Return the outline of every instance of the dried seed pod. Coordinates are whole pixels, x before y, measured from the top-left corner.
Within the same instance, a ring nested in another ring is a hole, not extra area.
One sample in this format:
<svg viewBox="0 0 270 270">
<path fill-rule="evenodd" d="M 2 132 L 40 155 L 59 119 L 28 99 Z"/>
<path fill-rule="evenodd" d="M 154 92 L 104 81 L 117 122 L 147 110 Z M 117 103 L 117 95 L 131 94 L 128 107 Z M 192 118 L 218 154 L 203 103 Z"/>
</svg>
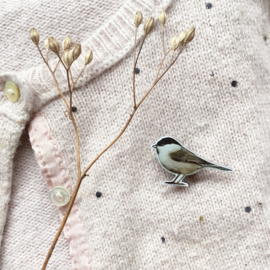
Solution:
<svg viewBox="0 0 270 270">
<path fill-rule="evenodd" d="M 40 45 L 39 44 L 39 35 L 38 31 L 34 28 L 33 27 L 30 31 L 30 35 L 31 39 L 36 46 Z"/>
<path fill-rule="evenodd" d="M 142 12 L 138 11 L 138 13 L 137 11 L 134 17 L 134 23 L 136 27 L 140 27 L 139 26 L 142 22 L 143 21 L 143 17 Z"/>
<path fill-rule="evenodd" d="M 63 50 L 64 50 L 68 49 L 69 51 L 71 44 L 71 40 L 70 36 L 68 36 L 63 40 L 62 45 Z"/>
<path fill-rule="evenodd" d="M 49 37 L 49 46 L 50 50 L 54 52 L 55 54 L 59 55 L 59 45 L 58 41 L 54 38 L 53 37 Z"/>
<path fill-rule="evenodd" d="M 163 26 L 164 26 L 166 22 L 167 18 L 167 15 L 165 11 L 161 11 L 159 15 L 158 19 L 162 27 Z"/>
<path fill-rule="evenodd" d="M 155 18 L 151 17 L 147 19 L 144 24 L 144 34 L 145 36 L 150 33 L 151 30 L 153 29 L 154 19 Z"/>
<path fill-rule="evenodd" d="M 74 61 L 80 56 L 81 52 L 81 44 L 77 43 L 73 49 L 72 52 L 72 56 Z"/>
<path fill-rule="evenodd" d="M 44 46 L 47 52 L 48 52 L 50 48 L 49 45 L 49 37 L 47 37 L 44 42 Z"/>
<path fill-rule="evenodd" d="M 184 31 L 182 32 L 178 35 L 179 41 L 180 43 L 184 42 L 186 36 L 186 32 Z"/>
<path fill-rule="evenodd" d="M 179 35 L 174 35 L 170 40 L 170 46 L 172 50 L 175 50 L 179 47 L 180 43 Z"/>
<path fill-rule="evenodd" d="M 66 49 L 63 54 L 63 60 L 67 67 L 68 68 L 70 67 L 73 61 L 73 58 L 69 50 Z"/>
<path fill-rule="evenodd" d="M 89 62 L 91 62 L 93 58 L 93 54 L 92 50 L 89 49 L 86 53 L 85 56 L 84 61 L 86 66 L 87 65 L 91 63 Z"/>
<path fill-rule="evenodd" d="M 186 33 L 186 36 L 184 42 L 187 43 L 193 40 L 193 39 L 195 35 L 195 27 L 191 27 Z"/>
</svg>

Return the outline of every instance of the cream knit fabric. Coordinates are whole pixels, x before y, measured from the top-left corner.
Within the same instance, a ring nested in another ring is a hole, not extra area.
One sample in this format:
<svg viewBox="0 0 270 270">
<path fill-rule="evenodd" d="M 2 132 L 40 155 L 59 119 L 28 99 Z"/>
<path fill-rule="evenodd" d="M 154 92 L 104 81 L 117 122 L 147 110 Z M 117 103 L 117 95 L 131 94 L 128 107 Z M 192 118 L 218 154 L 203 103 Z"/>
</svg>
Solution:
<svg viewBox="0 0 270 270">
<path fill-rule="evenodd" d="M 55 208 L 48 199 L 48 189 L 42 176 L 39 167 L 36 162 L 33 151 L 32 152 L 28 136 L 25 132 L 21 139 L 21 144 L 18 148 L 16 153 L 11 197 L 1 250 L 0 269 L 6 270 L 21 269 L 40 269 L 49 246 L 59 226 L 59 217 Z M 71 269 L 68 243 L 64 237 L 60 237 L 59 244 L 55 249 L 56 256 L 51 257 L 52 261 L 48 269 Z"/>
<path fill-rule="evenodd" d="M 121 138 L 90 170 L 82 185 L 78 198 L 93 269 L 269 269 L 269 221 L 270 191 L 269 187 L 270 89 L 270 58 L 269 41 L 263 37 L 270 37 L 269 1 L 212 1 L 212 9 L 206 9 L 204 1 L 185 1 L 99 1 L 93 3 L 82 1 L 59 4 L 50 1 L 36 4 L 29 10 L 29 1 L 13 3 L 16 8 L 20 8 L 22 21 L 15 21 L 20 35 L 28 35 L 28 29 L 35 25 L 43 35 L 52 35 L 61 40 L 69 33 L 76 42 L 82 42 L 83 52 L 89 47 L 93 49 L 95 62 L 86 71 L 75 91 L 73 101 L 78 110 L 75 115 L 80 133 L 82 165 L 83 169 L 120 132 L 132 110 L 132 74 L 133 14 L 140 9 L 146 17 L 152 15 L 156 17 L 159 11 L 168 7 L 168 21 L 166 27 L 166 42 L 173 35 L 195 24 L 197 36 L 185 49 L 176 64 L 154 89 L 139 109 L 127 130 Z M 7 51 L 0 54 L 2 61 L 0 79 L 1 87 L 9 78 L 19 85 L 21 96 L 20 101 L 12 105 L 0 91 L 0 133 L 1 145 L 0 160 L 2 229 L 5 222 L 11 184 L 12 160 L 22 131 L 35 112 L 40 111 L 44 114 L 50 127 L 54 138 L 59 144 L 69 172 L 69 178 L 75 185 L 76 175 L 75 140 L 72 124 L 64 115 L 65 108 L 47 71 L 30 41 L 22 37 L 21 41 L 8 42 Z M 0 263 L 1 269 L 39 269 L 59 222 L 56 212 L 46 199 L 45 183 L 39 172 L 29 145 L 23 136 L 22 144 L 16 154 L 12 196 L 3 238 Z M 162 186 L 161 182 L 174 177 L 161 168 L 150 145 L 164 135 L 173 136 L 190 149 L 209 160 L 235 168 L 232 174 L 207 169 L 186 179 L 190 186 L 185 189 Z M 138 99 L 144 95 L 154 79 L 162 54 L 160 27 L 156 24 L 145 44 L 138 65 L 140 72 L 136 77 Z M 72 269 L 67 257 L 68 246 L 61 237 L 47 269 Z M 6 36 L 13 38 L 16 32 L 7 19 Z M 58 74 L 60 86 L 67 92 L 63 69 Z M 4 3 L 3 17 L 7 18 L 10 4 Z M 82 59 L 73 67 L 76 75 L 82 64 Z M 95 195 L 98 190 L 103 194 L 99 199 Z M 230 86 L 233 80 L 238 82 L 237 87 Z M 251 207 L 251 213 L 244 211 L 247 206 Z M 38 226 L 41 232 L 37 234 L 33 233 Z M 29 185 L 24 185 L 29 177 Z M 39 220 L 41 215 L 46 222 Z"/>
</svg>

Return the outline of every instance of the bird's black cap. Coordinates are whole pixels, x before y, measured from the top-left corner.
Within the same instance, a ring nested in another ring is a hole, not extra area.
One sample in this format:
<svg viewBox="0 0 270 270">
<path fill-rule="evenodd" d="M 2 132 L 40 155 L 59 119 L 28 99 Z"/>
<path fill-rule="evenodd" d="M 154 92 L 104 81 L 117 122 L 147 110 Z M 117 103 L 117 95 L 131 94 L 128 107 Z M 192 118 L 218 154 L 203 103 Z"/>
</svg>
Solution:
<svg viewBox="0 0 270 270">
<path fill-rule="evenodd" d="M 169 144 L 175 144 L 180 145 L 180 143 L 173 138 L 171 137 L 165 137 L 161 139 L 156 143 L 157 146 L 161 146 Z"/>
</svg>

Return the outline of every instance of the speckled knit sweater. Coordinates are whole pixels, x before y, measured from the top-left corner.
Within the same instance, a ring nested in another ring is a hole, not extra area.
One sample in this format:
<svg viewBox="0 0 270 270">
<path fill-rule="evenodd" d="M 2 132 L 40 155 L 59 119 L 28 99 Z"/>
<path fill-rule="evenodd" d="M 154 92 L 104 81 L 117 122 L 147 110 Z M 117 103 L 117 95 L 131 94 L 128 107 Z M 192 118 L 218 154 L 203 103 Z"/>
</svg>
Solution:
<svg viewBox="0 0 270 270">
<path fill-rule="evenodd" d="M 64 113 L 66 109 L 46 66 L 42 61 L 36 48 L 29 38 L 29 31 L 33 26 L 40 32 L 42 44 L 46 36 L 53 36 L 61 41 L 69 34 L 74 43 L 80 42 L 84 53 L 89 47 L 93 50 L 94 60 L 84 73 L 74 91 L 73 103 L 77 108 L 75 115 L 80 136 L 82 168 L 86 167 L 107 144 L 112 141 L 124 126 L 133 107 L 132 77 L 134 31 L 133 16 L 136 11 L 142 11 L 144 18 L 157 15 L 162 10 L 166 10 L 168 17 L 165 29 L 165 43 L 168 48 L 170 37 L 195 25 L 196 37 L 185 49 L 175 64 L 156 86 L 141 106 L 124 134 L 114 146 L 96 162 L 83 182 L 70 217 L 51 258 L 47 269 L 99 270 L 182 269 L 270 269 L 269 223 L 270 190 L 269 185 L 270 163 L 269 159 L 270 145 L 270 37 L 269 4 L 267 0 L 212 1 L 207 7 L 205 1 L 147 0 L 47 1 L 13 0 L 1 2 L 0 99 L 0 224 L 1 245 L 0 268 L 5 270 L 22 269 L 40 269 L 66 208 L 57 208 L 49 202 L 48 193 L 54 186 L 65 186 L 72 192 L 77 179 L 76 146 L 73 126 Z M 233 174 L 206 169 L 184 180 L 190 184 L 188 188 L 162 186 L 162 182 L 172 178 L 159 164 L 151 145 L 164 135 L 173 136 L 190 149 L 209 160 L 235 168 Z M 140 71 L 136 76 L 136 88 L 138 100 L 146 93 L 154 79 L 163 53 L 160 24 L 156 23 L 146 41 L 137 65 Z M 11 103 L 3 92 L 7 80 L 15 81 L 21 94 L 17 103 Z M 64 70 L 60 68 L 56 73 L 60 87 L 68 98 L 68 90 Z M 72 68 L 75 78 L 83 65 L 83 53 Z M 58 59 L 50 53 L 50 64 L 54 65 Z M 141 27 L 138 35 L 141 42 L 143 31 Z"/>
</svg>

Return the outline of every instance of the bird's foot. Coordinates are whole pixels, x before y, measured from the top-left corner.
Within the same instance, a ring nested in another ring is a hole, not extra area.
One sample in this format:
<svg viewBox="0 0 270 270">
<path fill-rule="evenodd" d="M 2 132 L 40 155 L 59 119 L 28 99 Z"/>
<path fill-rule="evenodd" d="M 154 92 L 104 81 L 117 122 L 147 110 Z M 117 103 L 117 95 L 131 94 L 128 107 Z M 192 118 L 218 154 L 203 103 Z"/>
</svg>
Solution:
<svg viewBox="0 0 270 270">
<path fill-rule="evenodd" d="M 175 183 L 174 181 L 165 181 L 161 184 L 166 185 L 173 186 L 188 187 L 188 184 L 184 182 Z"/>
</svg>

